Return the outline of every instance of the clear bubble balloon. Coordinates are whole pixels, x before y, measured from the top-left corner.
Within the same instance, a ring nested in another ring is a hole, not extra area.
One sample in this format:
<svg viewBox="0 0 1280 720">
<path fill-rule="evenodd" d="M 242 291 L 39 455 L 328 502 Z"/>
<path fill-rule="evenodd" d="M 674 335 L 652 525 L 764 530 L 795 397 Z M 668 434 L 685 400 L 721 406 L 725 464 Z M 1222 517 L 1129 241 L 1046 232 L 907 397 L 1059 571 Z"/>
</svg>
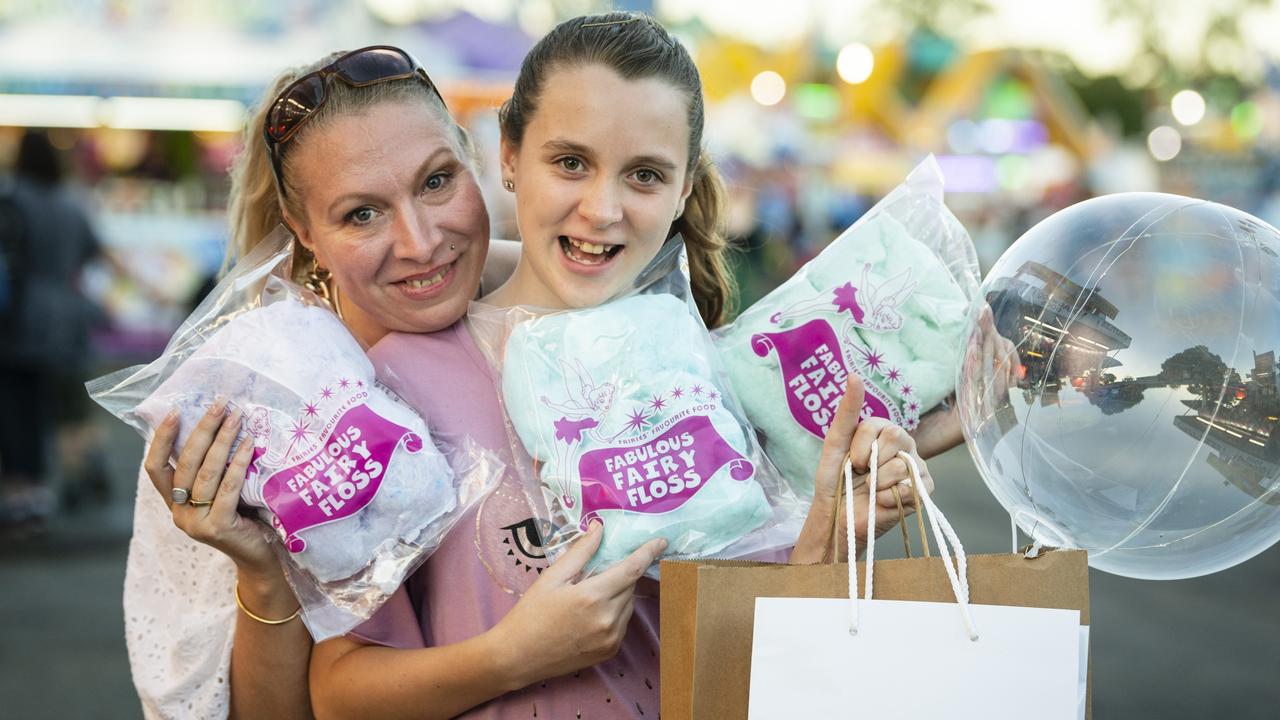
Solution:
<svg viewBox="0 0 1280 720">
<path fill-rule="evenodd" d="M 1044 545 L 1088 549 L 1091 566 L 1120 575 L 1157 580 L 1194 577 L 1231 567 L 1267 549 L 1280 538 L 1280 296 L 1280 233 L 1251 215 L 1217 204 L 1165 194 L 1131 193 L 1101 197 L 1064 209 L 1035 226 L 1002 255 L 983 283 L 960 376 L 957 400 L 967 441 L 986 484 L 1022 530 Z"/>
</svg>

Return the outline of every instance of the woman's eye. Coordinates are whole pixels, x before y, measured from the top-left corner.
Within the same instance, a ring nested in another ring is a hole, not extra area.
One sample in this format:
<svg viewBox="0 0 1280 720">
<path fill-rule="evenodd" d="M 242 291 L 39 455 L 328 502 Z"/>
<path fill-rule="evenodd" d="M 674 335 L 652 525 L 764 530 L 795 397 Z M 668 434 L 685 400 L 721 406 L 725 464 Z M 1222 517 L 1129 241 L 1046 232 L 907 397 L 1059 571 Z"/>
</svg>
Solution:
<svg viewBox="0 0 1280 720">
<path fill-rule="evenodd" d="M 427 178 L 426 182 L 424 184 L 424 190 L 433 191 L 441 189 L 447 184 L 449 177 L 449 173 L 436 173 Z"/>
<path fill-rule="evenodd" d="M 562 168 L 571 172 L 576 172 L 582 169 L 582 164 L 579 158 L 573 157 L 567 157 L 561 159 L 558 161 Z"/>
<path fill-rule="evenodd" d="M 347 216 L 348 221 L 358 225 L 363 225 L 371 222 L 374 218 L 376 213 L 371 207 L 361 207 L 350 212 Z"/>
<path fill-rule="evenodd" d="M 642 184 L 649 185 L 661 182 L 661 176 L 656 171 L 648 169 L 641 169 L 635 172 L 635 179 Z"/>
</svg>

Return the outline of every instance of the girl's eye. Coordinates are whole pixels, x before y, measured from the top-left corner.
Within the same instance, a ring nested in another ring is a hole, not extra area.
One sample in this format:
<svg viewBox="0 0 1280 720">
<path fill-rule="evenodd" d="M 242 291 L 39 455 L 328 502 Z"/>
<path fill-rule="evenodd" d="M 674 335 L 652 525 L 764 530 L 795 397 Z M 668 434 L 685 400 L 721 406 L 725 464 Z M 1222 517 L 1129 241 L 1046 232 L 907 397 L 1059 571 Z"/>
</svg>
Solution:
<svg viewBox="0 0 1280 720">
<path fill-rule="evenodd" d="M 645 185 L 655 184 L 662 181 L 662 177 L 656 171 L 649 169 L 641 169 L 635 172 L 635 176 L 636 180 Z"/>
<path fill-rule="evenodd" d="M 579 158 L 573 157 L 565 157 L 558 161 L 562 168 L 571 172 L 576 172 L 582 169 L 582 164 Z"/>
<path fill-rule="evenodd" d="M 449 177 L 449 173 L 437 173 L 428 177 L 424 185 L 424 189 L 430 191 L 438 190 L 442 188 L 447 184 Z"/>
<path fill-rule="evenodd" d="M 358 208 L 347 214 L 347 220 L 352 223 L 358 225 L 363 225 L 367 224 L 373 220 L 375 216 L 375 211 L 371 208 L 366 206 Z"/>
</svg>

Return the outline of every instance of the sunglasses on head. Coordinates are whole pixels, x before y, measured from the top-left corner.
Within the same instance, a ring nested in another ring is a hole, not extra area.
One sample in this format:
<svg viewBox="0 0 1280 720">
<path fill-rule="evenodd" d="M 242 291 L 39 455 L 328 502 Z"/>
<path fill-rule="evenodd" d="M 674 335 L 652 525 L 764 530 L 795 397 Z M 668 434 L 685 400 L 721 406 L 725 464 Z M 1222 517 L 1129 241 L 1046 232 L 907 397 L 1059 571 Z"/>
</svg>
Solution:
<svg viewBox="0 0 1280 720">
<path fill-rule="evenodd" d="M 264 122 L 263 133 L 280 193 L 284 194 L 282 175 L 281 148 L 328 99 L 331 79 L 336 77 L 351 87 L 362 87 L 419 76 L 443 104 L 439 91 L 419 62 L 405 51 L 394 46 L 370 46 L 346 53 L 324 67 L 300 77 L 283 90 L 271 105 Z"/>
</svg>

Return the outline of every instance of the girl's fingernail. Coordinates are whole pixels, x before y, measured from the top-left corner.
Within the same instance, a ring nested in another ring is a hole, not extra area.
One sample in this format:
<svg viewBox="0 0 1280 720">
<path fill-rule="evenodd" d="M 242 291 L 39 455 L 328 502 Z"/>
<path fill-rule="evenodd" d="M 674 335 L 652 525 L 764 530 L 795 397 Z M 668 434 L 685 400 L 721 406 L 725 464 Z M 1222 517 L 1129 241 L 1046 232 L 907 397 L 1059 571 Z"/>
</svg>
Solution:
<svg viewBox="0 0 1280 720">
<path fill-rule="evenodd" d="M 179 416 L 179 412 L 177 408 L 172 408 L 166 415 L 163 420 L 163 424 L 170 425 L 174 424 L 177 420 Z"/>
<path fill-rule="evenodd" d="M 597 519 L 594 519 L 589 523 L 588 532 L 593 532 L 602 527 L 603 525 L 601 521 Z"/>
</svg>

